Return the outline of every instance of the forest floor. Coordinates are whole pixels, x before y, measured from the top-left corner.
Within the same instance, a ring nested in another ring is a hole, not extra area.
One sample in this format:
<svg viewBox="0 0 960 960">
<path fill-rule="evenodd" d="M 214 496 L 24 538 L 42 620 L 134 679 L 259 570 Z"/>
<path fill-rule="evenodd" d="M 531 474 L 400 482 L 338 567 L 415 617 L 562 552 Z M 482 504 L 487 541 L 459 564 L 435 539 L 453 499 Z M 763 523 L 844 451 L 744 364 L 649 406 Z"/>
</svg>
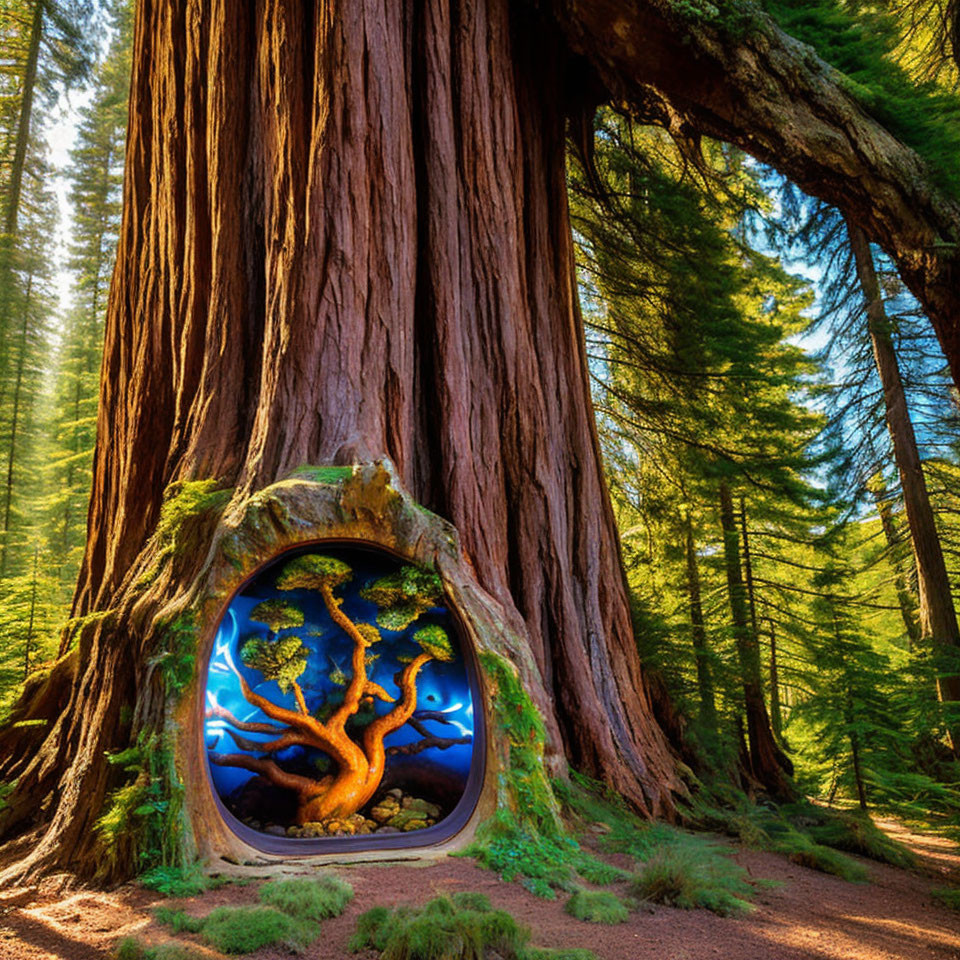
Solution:
<svg viewBox="0 0 960 960">
<path fill-rule="evenodd" d="M 574 919 L 563 911 L 563 900 L 544 900 L 478 866 L 471 860 L 450 858 L 423 865 L 380 864 L 337 867 L 337 873 L 354 885 L 355 897 L 343 915 L 324 922 L 320 939 L 302 955 L 309 960 L 348 957 L 347 945 L 359 914 L 374 905 L 419 904 L 440 893 L 479 891 L 531 928 L 538 946 L 590 948 L 603 960 L 935 960 L 960 960 L 960 913 L 937 904 L 930 895 L 932 886 L 960 886 L 960 848 L 943 838 L 913 833 L 891 820 L 879 824 L 916 852 L 920 866 L 911 872 L 867 861 L 871 883 L 854 884 L 796 865 L 775 854 L 736 848 L 735 858 L 754 877 L 778 882 L 758 889 L 755 912 L 740 918 L 722 918 L 703 910 L 686 911 L 662 906 L 643 907 L 618 926 L 598 926 Z M 103 960 L 121 937 L 135 936 L 147 943 L 161 943 L 172 936 L 151 919 L 151 909 L 161 902 L 200 915 L 217 905 L 256 903 L 256 886 L 229 885 L 188 900 L 168 900 L 132 884 L 112 891 L 35 889 L 0 893 L 0 959 L 5 960 Z M 273 960 L 290 955 L 266 948 L 251 956 L 259 960 Z M 188 935 L 180 935 L 181 942 L 191 941 L 202 955 L 220 957 Z"/>
</svg>

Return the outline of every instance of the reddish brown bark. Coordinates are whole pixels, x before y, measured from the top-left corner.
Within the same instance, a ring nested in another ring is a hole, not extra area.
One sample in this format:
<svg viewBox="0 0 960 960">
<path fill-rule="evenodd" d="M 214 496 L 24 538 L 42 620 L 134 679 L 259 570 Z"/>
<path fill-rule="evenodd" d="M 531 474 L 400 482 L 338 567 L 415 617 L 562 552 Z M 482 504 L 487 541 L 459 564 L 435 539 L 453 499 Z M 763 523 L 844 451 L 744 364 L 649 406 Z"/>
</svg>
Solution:
<svg viewBox="0 0 960 960">
<path fill-rule="evenodd" d="M 417 499 L 455 524 L 481 583 L 525 631 L 541 674 L 552 770 L 559 769 L 559 751 L 651 815 L 669 814 L 679 782 L 670 750 L 652 715 L 634 642 L 613 517 L 604 486 L 587 380 L 565 193 L 565 118 L 577 104 L 564 93 L 571 65 L 554 30 L 501 0 L 477 4 L 366 2 L 237 4 L 219 0 L 144 0 L 136 21 L 124 215 L 108 314 L 88 544 L 75 602 L 75 616 L 122 605 L 132 566 L 148 549 L 166 485 L 181 477 L 213 477 L 236 489 L 237 501 L 304 463 L 347 463 L 387 455 Z M 90 855 L 90 827 L 107 786 L 103 750 L 125 745 L 118 723 L 121 702 L 135 703 L 137 720 L 156 714 L 157 684 L 141 667 L 152 638 L 127 622 L 83 632 L 72 701 L 43 748 L 48 762 L 19 771 L 32 797 L 70 779 L 43 846 L 52 863 Z M 188 559 L 157 604 L 183 592 L 192 569 Z"/>
</svg>

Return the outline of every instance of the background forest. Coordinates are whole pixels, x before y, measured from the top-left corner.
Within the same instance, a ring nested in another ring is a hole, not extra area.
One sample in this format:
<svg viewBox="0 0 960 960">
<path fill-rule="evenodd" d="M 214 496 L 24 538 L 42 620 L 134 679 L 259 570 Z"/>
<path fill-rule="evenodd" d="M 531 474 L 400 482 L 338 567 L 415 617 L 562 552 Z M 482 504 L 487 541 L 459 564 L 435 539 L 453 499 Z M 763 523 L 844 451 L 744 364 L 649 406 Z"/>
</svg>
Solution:
<svg viewBox="0 0 960 960">
<path fill-rule="evenodd" d="M 640 653 L 653 683 L 664 685 L 677 712 L 661 720 L 686 747 L 688 764 L 725 786 L 790 798 L 794 792 L 922 817 L 960 810 L 957 596 L 960 583 L 960 407 L 935 335 L 890 263 L 839 212 L 805 196 L 785 179 L 722 142 L 682 142 L 607 108 L 569 151 L 569 178 L 586 338 L 607 475 L 618 519 Z M 26 675 L 57 657 L 85 539 L 104 317 L 118 229 L 130 61 L 131 13 L 127 3 L 86 0 L 0 0 L 0 640 L 0 713 L 8 707 Z M 767 0 L 768 12 L 856 83 L 876 116 L 927 158 L 954 193 L 960 192 L 960 114 L 955 63 L 940 47 L 936 3 Z M 74 138 L 66 165 L 51 160 L 66 131 Z"/>
</svg>

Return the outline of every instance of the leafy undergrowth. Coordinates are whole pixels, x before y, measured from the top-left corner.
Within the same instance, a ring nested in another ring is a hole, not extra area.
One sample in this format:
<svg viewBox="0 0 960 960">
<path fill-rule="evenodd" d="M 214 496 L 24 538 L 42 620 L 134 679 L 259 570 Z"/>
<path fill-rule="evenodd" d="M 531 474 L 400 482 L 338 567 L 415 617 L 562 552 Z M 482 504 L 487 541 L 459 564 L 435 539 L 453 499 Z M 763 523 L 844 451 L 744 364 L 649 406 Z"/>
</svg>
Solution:
<svg viewBox="0 0 960 960">
<path fill-rule="evenodd" d="M 585 852 L 572 835 L 547 836 L 522 827 L 509 810 L 500 810 L 478 829 L 475 841 L 459 855 L 474 857 L 480 865 L 497 872 L 506 881 L 518 881 L 531 892 L 547 899 L 555 899 L 558 890 L 571 892 L 577 889 L 576 876 L 596 885 L 606 885 L 630 876 L 627 872 L 612 866 Z"/>
<path fill-rule="evenodd" d="M 568 900 L 565 906 L 565 911 L 576 918 L 589 922 L 611 925 L 618 924 L 626 921 L 630 915 L 627 905 L 613 893 L 605 891 L 598 891 L 578 890 Z"/>
<path fill-rule="evenodd" d="M 864 866 L 844 854 L 851 853 L 902 868 L 911 868 L 917 860 L 909 849 L 880 830 L 866 813 L 858 811 L 834 811 L 806 801 L 779 806 L 759 805 L 741 797 L 728 806 L 713 806 L 703 801 L 696 802 L 691 811 L 693 818 L 703 827 L 721 831 L 735 837 L 748 846 L 781 854 L 798 864 L 854 882 L 865 882 L 869 876 Z"/>
<path fill-rule="evenodd" d="M 137 879 L 140 884 L 165 896 L 173 898 L 182 898 L 198 896 L 209 890 L 214 890 L 231 883 L 240 886 L 254 882 L 253 878 L 234 878 L 221 875 L 206 875 L 198 863 L 184 866 L 156 866 L 142 873 Z"/>
<path fill-rule="evenodd" d="M 181 910 L 164 907 L 157 908 L 154 918 L 177 933 L 184 932 L 197 934 L 207 943 L 221 952 L 231 954 L 247 954 L 266 946 L 279 945 L 293 952 L 300 952 L 319 936 L 321 920 L 340 915 L 353 896 L 353 888 L 333 875 L 316 879 L 291 879 L 271 881 L 260 887 L 261 906 L 219 907 L 204 917 L 194 917 Z M 166 956 L 155 956 L 148 951 L 160 948 L 144 948 L 141 955 L 130 952 L 119 960 L 167 960 Z M 131 952 L 135 947 L 129 945 L 124 948 Z M 168 960 L 177 960 L 174 954 Z"/>
<path fill-rule="evenodd" d="M 418 908 L 402 907 L 391 909 L 381 906 L 368 910 L 358 918 L 356 931 L 348 947 L 353 952 L 370 949 L 379 952 L 381 960 L 477 960 L 494 955 L 504 960 L 597 960 L 592 952 L 584 950 L 557 950 L 529 946 L 530 932 L 505 911 L 493 909 L 485 896 L 477 893 L 459 893 L 435 898 Z"/>
</svg>

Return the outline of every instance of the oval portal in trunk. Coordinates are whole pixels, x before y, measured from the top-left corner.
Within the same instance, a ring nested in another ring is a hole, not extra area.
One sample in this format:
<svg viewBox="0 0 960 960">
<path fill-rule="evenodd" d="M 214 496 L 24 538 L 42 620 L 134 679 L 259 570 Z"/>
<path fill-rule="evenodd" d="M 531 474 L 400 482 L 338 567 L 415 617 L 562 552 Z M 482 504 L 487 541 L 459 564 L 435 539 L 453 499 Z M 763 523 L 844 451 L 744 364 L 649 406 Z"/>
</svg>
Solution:
<svg viewBox="0 0 960 960">
<path fill-rule="evenodd" d="M 474 712 L 477 683 L 473 653 L 463 642 L 464 634 L 435 573 L 374 547 L 333 541 L 290 550 L 264 567 L 234 595 L 218 628 L 207 669 L 204 734 L 211 782 L 226 822 L 246 840 L 266 850 L 311 853 L 328 848 L 427 845 L 454 834 L 470 816 L 482 778 L 482 710 Z"/>
</svg>

